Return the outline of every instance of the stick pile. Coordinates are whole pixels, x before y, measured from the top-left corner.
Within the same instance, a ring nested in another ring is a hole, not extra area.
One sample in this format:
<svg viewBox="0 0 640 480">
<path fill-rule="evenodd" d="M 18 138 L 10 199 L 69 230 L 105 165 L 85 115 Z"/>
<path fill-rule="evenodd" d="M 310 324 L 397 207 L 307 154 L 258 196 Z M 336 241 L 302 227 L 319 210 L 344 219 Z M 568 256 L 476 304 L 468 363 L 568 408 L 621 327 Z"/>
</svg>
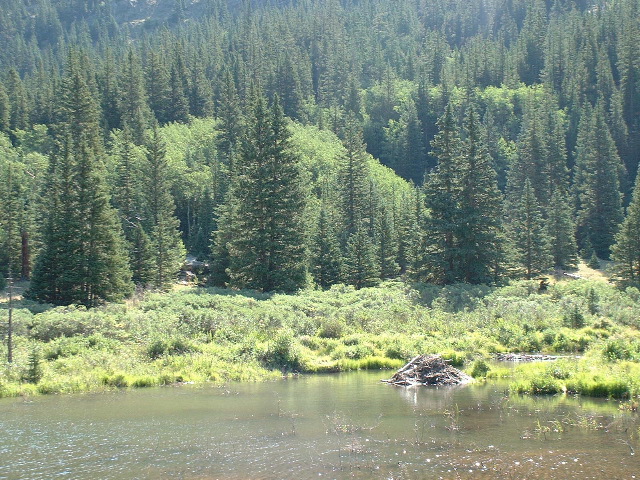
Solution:
<svg viewBox="0 0 640 480">
<path fill-rule="evenodd" d="M 384 381 L 392 384 L 401 386 L 422 385 L 433 385 L 437 386 L 454 385 L 469 383 L 474 380 L 470 376 L 446 363 L 440 356 L 434 355 L 420 355 L 414 358 L 397 372 L 389 379 Z"/>
</svg>

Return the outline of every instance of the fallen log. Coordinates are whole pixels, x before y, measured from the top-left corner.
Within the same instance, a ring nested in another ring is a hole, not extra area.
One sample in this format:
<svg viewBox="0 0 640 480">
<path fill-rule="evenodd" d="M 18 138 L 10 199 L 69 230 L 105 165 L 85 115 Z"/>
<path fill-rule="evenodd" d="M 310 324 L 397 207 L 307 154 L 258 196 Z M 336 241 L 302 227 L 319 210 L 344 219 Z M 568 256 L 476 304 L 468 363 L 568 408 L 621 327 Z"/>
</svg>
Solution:
<svg viewBox="0 0 640 480">
<path fill-rule="evenodd" d="M 473 378 L 449 364 L 438 355 L 420 355 L 414 358 L 399 370 L 388 380 L 382 380 L 384 382 L 400 386 L 425 385 L 439 386 L 456 385 L 473 382 Z"/>
</svg>

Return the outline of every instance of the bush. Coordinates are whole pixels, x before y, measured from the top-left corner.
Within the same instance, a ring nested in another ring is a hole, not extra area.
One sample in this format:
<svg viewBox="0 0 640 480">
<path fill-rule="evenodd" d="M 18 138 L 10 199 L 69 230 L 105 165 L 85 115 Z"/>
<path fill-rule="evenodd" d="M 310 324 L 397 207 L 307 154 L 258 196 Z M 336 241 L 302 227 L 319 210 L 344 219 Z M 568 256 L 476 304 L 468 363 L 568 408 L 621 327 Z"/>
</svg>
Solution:
<svg viewBox="0 0 640 480">
<path fill-rule="evenodd" d="M 337 339 L 342 337 L 344 333 L 345 327 L 344 323 L 338 319 L 333 317 L 329 317 L 331 318 L 322 319 L 320 323 L 320 327 L 317 334 L 321 338 L 330 338 Z"/>
<path fill-rule="evenodd" d="M 483 359 L 475 360 L 469 371 L 470 375 L 475 378 L 485 378 L 491 369 L 488 363 Z"/>
<path fill-rule="evenodd" d="M 628 340 L 618 337 L 614 338 L 610 338 L 605 341 L 602 348 L 602 357 L 608 361 L 634 360 L 638 350 L 632 346 Z"/>
<path fill-rule="evenodd" d="M 301 367 L 300 353 L 292 331 L 283 329 L 279 331 L 273 341 L 269 343 L 269 346 L 263 360 L 266 366 L 273 368 L 278 368 L 290 370 L 299 370 Z"/>
<path fill-rule="evenodd" d="M 181 337 L 175 337 L 168 339 L 158 339 L 150 343 L 147 348 L 147 356 L 151 359 L 157 359 L 164 355 L 181 355 L 195 351 L 194 346 L 187 340 Z"/>
</svg>

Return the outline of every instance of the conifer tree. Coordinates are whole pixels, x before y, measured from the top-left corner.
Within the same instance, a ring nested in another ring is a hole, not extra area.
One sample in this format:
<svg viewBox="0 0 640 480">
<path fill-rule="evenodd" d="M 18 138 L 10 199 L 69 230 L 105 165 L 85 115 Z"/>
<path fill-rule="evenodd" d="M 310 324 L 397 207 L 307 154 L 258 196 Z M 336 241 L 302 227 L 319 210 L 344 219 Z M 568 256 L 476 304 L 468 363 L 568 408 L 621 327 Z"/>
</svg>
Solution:
<svg viewBox="0 0 640 480">
<path fill-rule="evenodd" d="M 459 280 L 461 275 L 459 261 L 459 253 L 455 229 L 461 220 L 458 202 L 460 193 L 460 186 L 458 180 L 459 169 L 460 141 L 457 127 L 450 104 L 447 104 L 444 115 L 437 121 L 439 132 L 432 142 L 433 151 L 430 153 L 438 159 L 438 163 L 434 170 L 427 176 L 424 187 L 426 207 L 429 212 L 426 222 L 427 242 L 424 261 L 426 273 L 429 280 L 439 284 L 447 284 Z"/>
<path fill-rule="evenodd" d="M 121 87 L 121 100 L 119 108 L 122 116 L 122 121 L 127 124 L 131 131 L 134 142 L 138 145 L 144 144 L 145 138 L 144 139 L 145 131 L 149 123 L 151 113 L 147 101 L 147 97 L 145 89 L 142 67 L 139 59 L 132 50 L 129 50 L 122 74 Z"/>
<path fill-rule="evenodd" d="M 110 131 L 121 126 L 120 109 L 120 89 L 117 78 L 118 78 L 115 62 L 110 48 L 106 50 L 104 64 L 98 79 L 99 88 L 101 95 L 100 103 L 103 114 L 103 125 L 106 132 Z"/>
<path fill-rule="evenodd" d="M 530 181 L 526 179 L 521 196 L 513 202 L 507 203 L 507 234 L 513 246 L 514 256 L 513 260 L 517 270 L 528 280 L 542 273 L 546 272 L 551 268 L 553 260 L 549 251 L 549 240 L 545 230 L 541 211 Z"/>
<path fill-rule="evenodd" d="M 179 229 L 179 222 L 175 215 L 175 205 L 170 189 L 166 148 L 156 123 L 154 125 L 147 146 L 147 160 L 144 171 L 145 213 L 144 221 L 154 263 L 154 273 L 150 283 L 155 287 L 164 289 L 171 285 L 185 259 L 185 250 Z M 143 243 L 144 238 L 141 234 L 139 242 Z"/>
<path fill-rule="evenodd" d="M 343 263 L 343 278 L 346 283 L 354 286 L 358 289 L 376 285 L 379 281 L 380 266 L 376 260 L 375 250 L 368 233 L 368 229 L 363 220 L 359 219 L 356 223 L 356 231 L 348 237 Z"/>
<path fill-rule="evenodd" d="M 166 121 L 171 122 L 176 122 L 187 123 L 189 119 L 189 106 L 188 99 L 185 93 L 185 88 L 184 81 L 181 77 L 178 68 L 174 65 L 170 69 L 169 84 L 169 98 Z"/>
<path fill-rule="evenodd" d="M 624 169 L 607 126 L 601 102 L 593 109 L 585 108 L 580 124 L 576 153 L 575 192 L 576 190 L 578 241 L 583 248 L 589 242 L 599 258 L 609 258 L 609 248 L 613 244 L 616 231 L 623 218 L 620 188 L 620 176 Z"/>
<path fill-rule="evenodd" d="M 340 281 L 342 268 L 340 247 L 337 234 L 335 230 L 335 220 L 332 219 L 329 211 L 329 207 L 325 204 L 327 200 L 323 200 L 323 204 L 320 209 L 316 230 L 310 246 L 311 273 L 317 285 L 323 288 L 327 288 Z"/>
<path fill-rule="evenodd" d="M 0 82 L 0 133 L 10 133 L 10 117 L 11 107 L 10 103 L 9 98 L 3 85 Z"/>
<path fill-rule="evenodd" d="M 171 120 L 169 118 L 171 108 L 170 103 L 170 92 L 169 73 L 165 64 L 160 56 L 151 50 L 148 54 L 146 69 L 146 90 L 148 94 L 148 103 L 157 120 L 160 124 L 164 124 Z"/>
<path fill-rule="evenodd" d="M 72 54 L 62 88 L 59 111 L 60 123 L 57 127 L 58 148 L 51 160 L 48 184 L 44 195 L 47 200 L 45 209 L 46 221 L 43 233 L 43 246 L 35 266 L 29 295 L 37 300 L 58 304 L 77 303 L 93 307 L 104 301 L 120 299 L 131 292 L 131 272 L 128 264 L 122 232 L 115 210 L 110 206 L 105 179 L 105 168 L 96 105 L 76 57 Z"/>
<path fill-rule="evenodd" d="M 619 284 L 626 285 L 636 285 L 640 284 L 640 174 L 639 172 L 636 182 L 631 202 L 627 209 L 626 216 L 615 237 L 615 243 L 612 247 L 612 258 L 615 263 L 615 272 L 614 277 Z"/>
<path fill-rule="evenodd" d="M 205 75 L 200 62 L 196 62 L 192 74 L 192 79 L 190 87 L 189 103 L 190 105 L 189 109 L 191 114 L 201 118 L 213 116 L 214 111 L 213 96 L 213 91 L 210 84 Z"/>
<path fill-rule="evenodd" d="M 220 137 L 218 143 L 218 149 L 226 161 L 227 167 L 230 172 L 233 171 L 233 164 L 232 159 L 234 155 L 238 150 L 238 144 L 242 134 L 242 126 L 243 120 L 240 100 L 231 71 L 227 70 L 224 74 L 223 85 L 219 97 L 219 101 L 217 110 L 220 121 Z"/>
<path fill-rule="evenodd" d="M 363 143 L 362 132 L 354 116 L 350 115 L 345 126 L 343 142 L 346 149 L 345 154 L 341 161 L 338 174 L 338 184 L 341 191 L 341 202 L 344 219 L 344 231 L 347 237 L 355 232 L 357 222 L 364 217 L 367 203 L 368 185 L 367 180 L 368 170 L 365 147 Z"/>
<path fill-rule="evenodd" d="M 226 203 L 234 206 L 227 207 L 229 239 L 226 244 L 230 258 L 228 270 L 231 286 L 238 288 L 251 288 L 263 291 L 278 291 L 291 292 L 303 287 L 306 281 L 306 256 L 303 215 L 306 198 L 301 184 L 298 159 L 290 147 L 290 136 L 283 113 L 276 95 L 270 110 L 266 107 L 264 97 L 256 95 L 253 102 L 230 190 Z"/>
<path fill-rule="evenodd" d="M 399 272 L 399 267 L 396 261 L 397 255 L 397 243 L 392 219 L 390 213 L 384 204 L 382 204 L 379 213 L 376 218 L 374 234 L 374 238 L 376 249 L 377 262 L 380 269 L 379 277 L 382 279 L 395 277 Z"/>
<path fill-rule="evenodd" d="M 547 209 L 546 232 L 549 239 L 550 248 L 550 252 L 553 258 L 553 263 L 556 268 L 561 268 L 566 269 L 575 268 L 577 264 L 577 247 L 575 237 L 575 225 L 572 217 L 570 204 L 566 196 L 562 194 L 559 190 L 555 190 L 551 198 Z"/>
<path fill-rule="evenodd" d="M 500 218 L 501 202 L 501 195 L 497 187 L 496 173 L 492 166 L 492 162 L 481 139 L 481 130 L 474 108 L 470 107 L 464 126 L 464 137 L 461 143 L 458 175 L 459 189 L 458 201 L 459 215 L 455 228 L 459 259 L 459 279 L 468 283 L 486 283 L 494 280 L 492 273 L 500 252 L 499 235 L 501 224 Z"/>
<path fill-rule="evenodd" d="M 29 115 L 27 93 L 22 80 L 15 68 L 11 68 L 8 73 L 5 85 L 6 92 L 10 100 L 10 107 L 9 124 L 12 131 L 26 129 L 28 125 Z"/>
<path fill-rule="evenodd" d="M 144 214 L 143 189 L 142 185 L 146 178 L 146 172 L 142 168 L 142 147 L 138 147 L 134 144 L 131 132 L 125 123 L 123 131 L 118 135 L 114 135 L 116 155 L 115 163 L 116 177 L 114 182 L 112 203 L 118 209 L 125 238 L 128 244 L 129 260 L 132 272 L 132 280 L 136 285 L 147 286 L 151 285 L 154 273 L 155 260 L 152 256 L 149 238 L 142 225 Z"/>
</svg>

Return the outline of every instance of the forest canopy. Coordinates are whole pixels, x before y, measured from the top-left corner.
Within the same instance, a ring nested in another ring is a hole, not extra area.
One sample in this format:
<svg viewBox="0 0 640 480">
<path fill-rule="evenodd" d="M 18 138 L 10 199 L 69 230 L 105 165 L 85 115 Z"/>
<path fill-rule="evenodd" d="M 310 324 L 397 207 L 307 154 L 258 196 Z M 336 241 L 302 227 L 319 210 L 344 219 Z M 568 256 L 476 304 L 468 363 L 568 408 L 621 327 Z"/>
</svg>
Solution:
<svg viewBox="0 0 640 480">
<path fill-rule="evenodd" d="M 535 278 L 555 268 L 573 268 L 580 258 L 617 261 L 616 280 L 629 285 L 640 278 L 640 251 L 637 215 L 640 112 L 640 2 L 636 0 L 597 1 L 533 0 L 316 0 L 284 1 L 164 0 L 152 1 L 6 0 L 0 22 L 0 230 L 2 274 L 32 279 L 31 296 L 44 302 L 94 305 L 126 296 L 135 286 L 165 289 L 174 279 L 187 252 L 211 263 L 210 281 L 219 286 L 289 291 L 311 285 L 323 287 L 345 282 L 361 288 L 398 275 L 433 283 L 499 283 L 509 278 Z"/>
</svg>

